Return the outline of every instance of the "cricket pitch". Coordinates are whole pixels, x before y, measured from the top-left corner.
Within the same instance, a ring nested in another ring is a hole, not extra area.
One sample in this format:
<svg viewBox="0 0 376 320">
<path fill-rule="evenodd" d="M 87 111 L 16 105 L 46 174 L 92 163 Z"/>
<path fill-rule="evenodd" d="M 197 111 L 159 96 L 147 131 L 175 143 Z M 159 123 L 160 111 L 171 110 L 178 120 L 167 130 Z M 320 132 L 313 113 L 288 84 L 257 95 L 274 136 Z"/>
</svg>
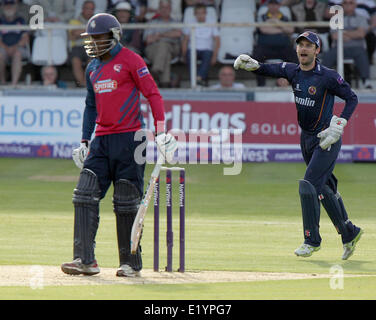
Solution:
<svg viewBox="0 0 376 320">
<path fill-rule="evenodd" d="M 20 265 L 14 266 L 0 266 L 0 286 L 34 286 L 38 285 L 47 286 L 64 286 L 87 285 L 124 285 L 161 284 L 179 284 L 202 283 L 237 282 L 280 280 L 293 280 L 306 279 L 331 278 L 331 274 L 318 274 L 261 272 L 245 272 L 223 271 L 189 271 L 184 273 L 174 272 L 155 272 L 149 269 L 142 270 L 141 277 L 134 278 L 116 277 L 116 268 L 101 268 L 101 272 L 97 275 L 93 276 L 73 276 L 64 274 L 61 270 L 59 266 Z M 361 275 L 345 275 L 348 277 L 355 277 Z"/>
</svg>

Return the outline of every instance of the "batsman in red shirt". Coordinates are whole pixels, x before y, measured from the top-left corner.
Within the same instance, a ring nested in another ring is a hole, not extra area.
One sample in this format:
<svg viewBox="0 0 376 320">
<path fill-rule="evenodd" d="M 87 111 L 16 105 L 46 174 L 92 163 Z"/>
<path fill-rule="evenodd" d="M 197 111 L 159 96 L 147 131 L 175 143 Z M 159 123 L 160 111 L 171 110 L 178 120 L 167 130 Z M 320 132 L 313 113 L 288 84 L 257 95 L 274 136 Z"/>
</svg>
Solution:
<svg viewBox="0 0 376 320">
<path fill-rule="evenodd" d="M 148 100 L 154 119 L 157 146 L 159 150 L 165 150 L 165 160 L 171 159 L 176 148 L 176 140 L 169 134 L 165 134 L 163 99 L 144 61 L 139 55 L 124 47 L 118 42 L 121 37 L 121 25 L 113 15 L 101 13 L 92 17 L 88 22 L 86 32 L 81 35 L 88 38 L 85 48 L 89 57 L 93 58 L 86 70 L 87 90 L 82 131 L 82 139 L 80 147 L 74 150 L 72 156 L 77 166 L 82 169 L 73 197 L 75 213 L 74 226 L 74 256 L 72 262 L 61 264 L 62 272 L 73 275 L 93 275 L 100 272 L 94 253 L 95 238 L 99 223 L 99 203 L 112 183 L 114 184 L 113 204 L 116 221 L 120 266 L 115 275 L 132 277 L 139 276 L 142 268 L 141 247 L 135 255 L 130 253 L 130 240 L 131 230 L 143 192 L 145 161 L 139 163 L 135 156 L 135 150 L 146 140 L 135 139 L 135 134 L 145 126 L 141 110 L 140 93 Z M 95 137 L 91 142 L 91 137 L 95 128 Z M 146 147 L 142 152 L 145 160 Z"/>
</svg>

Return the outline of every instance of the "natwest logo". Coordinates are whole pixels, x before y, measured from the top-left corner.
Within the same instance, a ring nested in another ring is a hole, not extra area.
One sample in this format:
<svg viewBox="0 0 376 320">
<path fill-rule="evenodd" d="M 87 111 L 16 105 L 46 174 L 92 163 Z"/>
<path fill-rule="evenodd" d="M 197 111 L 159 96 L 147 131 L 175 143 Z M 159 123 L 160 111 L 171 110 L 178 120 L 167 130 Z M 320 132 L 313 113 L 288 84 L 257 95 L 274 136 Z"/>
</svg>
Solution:
<svg viewBox="0 0 376 320">
<path fill-rule="evenodd" d="M 94 84 L 94 89 L 95 93 L 99 93 L 112 92 L 112 91 L 117 89 L 118 84 L 116 80 L 108 79 L 107 80 L 103 80 L 99 81 Z"/>
</svg>

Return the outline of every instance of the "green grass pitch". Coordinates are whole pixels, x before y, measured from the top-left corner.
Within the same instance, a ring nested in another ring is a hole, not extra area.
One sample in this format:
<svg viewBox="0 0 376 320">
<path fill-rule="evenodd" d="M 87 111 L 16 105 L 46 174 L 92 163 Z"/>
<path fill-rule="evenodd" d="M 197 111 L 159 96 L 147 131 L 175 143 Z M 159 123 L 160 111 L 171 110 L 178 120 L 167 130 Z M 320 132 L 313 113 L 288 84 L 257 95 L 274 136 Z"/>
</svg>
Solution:
<svg viewBox="0 0 376 320">
<path fill-rule="evenodd" d="M 354 254 L 348 261 L 341 261 L 342 244 L 324 209 L 321 210 L 321 223 L 322 249 L 309 258 L 297 258 L 293 252 L 303 239 L 300 203 L 298 192 L 298 180 L 304 176 L 305 165 L 301 163 L 273 163 L 255 164 L 243 164 L 241 175 L 223 176 L 224 165 L 186 165 L 186 270 L 194 272 L 202 271 L 275 272 L 321 274 L 329 274 L 332 266 L 340 266 L 345 274 L 362 276 L 345 278 L 343 288 L 336 289 L 330 288 L 330 279 L 280 280 L 247 282 L 123 285 L 79 286 L 48 286 L 38 290 L 25 286 L 1 286 L 1 278 L 7 275 L 0 275 L 0 299 L 376 299 L 376 164 L 336 164 L 335 173 L 339 180 L 339 188 L 351 220 L 366 230 Z M 0 265 L 58 265 L 72 259 L 73 217 L 72 192 L 79 174 L 72 161 L 48 159 L 15 159 L 1 158 L 0 166 Z M 111 187 L 101 205 L 100 224 L 97 236 L 96 258 L 101 267 L 118 268 L 118 259 Z M 142 242 L 144 268 L 152 269 L 152 208 L 148 209 Z M 174 268 L 178 267 L 178 243 L 177 176 L 174 180 L 174 235 Z M 161 205 L 161 268 L 165 263 L 165 208 Z M 148 165 L 144 176 L 147 183 L 153 165 Z M 163 198 L 163 184 L 160 190 Z"/>
</svg>

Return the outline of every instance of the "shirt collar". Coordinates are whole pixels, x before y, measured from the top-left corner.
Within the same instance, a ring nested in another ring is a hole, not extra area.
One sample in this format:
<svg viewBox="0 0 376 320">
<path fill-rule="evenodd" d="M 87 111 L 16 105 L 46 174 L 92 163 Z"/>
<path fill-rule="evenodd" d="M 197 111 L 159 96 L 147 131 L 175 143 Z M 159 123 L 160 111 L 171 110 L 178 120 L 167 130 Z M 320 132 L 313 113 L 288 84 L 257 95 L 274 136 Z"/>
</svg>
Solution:
<svg viewBox="0 0 376 320">
<path fill-rule="evenodd" d="M 97 58 L 97 59 L 100 64 L 102 63 L 106 64 L 111 61 L 112 61 L 115 56 L 120 52 L 123 47 L 120 43 L 117 43 L 109 52 L 109 53 L 111 56 L 111 57 L 108 61 L 104 62 L 99 58 L 101 57 Z"/>
<path fill-rule="evenodd" d="M 320 74 L 322 74 L 323 70 L 322 72 L 322 66 L 320 62 L 318 62 L 320 61 L 316 59 L 315 67 L 313 71 L 313 73 Z M 296 68 L 297 70 L 300 69 L 301 71 L 300 66 L 298 63 Z"/>
<path fill-rule="evenodd" d="M 110 52 L 109 52 L 112 57 L 116 56 L 120 51 L 123 47 L 120 43 L 117 43 L 114 48 L 111 49 Z"/>
</svg>

